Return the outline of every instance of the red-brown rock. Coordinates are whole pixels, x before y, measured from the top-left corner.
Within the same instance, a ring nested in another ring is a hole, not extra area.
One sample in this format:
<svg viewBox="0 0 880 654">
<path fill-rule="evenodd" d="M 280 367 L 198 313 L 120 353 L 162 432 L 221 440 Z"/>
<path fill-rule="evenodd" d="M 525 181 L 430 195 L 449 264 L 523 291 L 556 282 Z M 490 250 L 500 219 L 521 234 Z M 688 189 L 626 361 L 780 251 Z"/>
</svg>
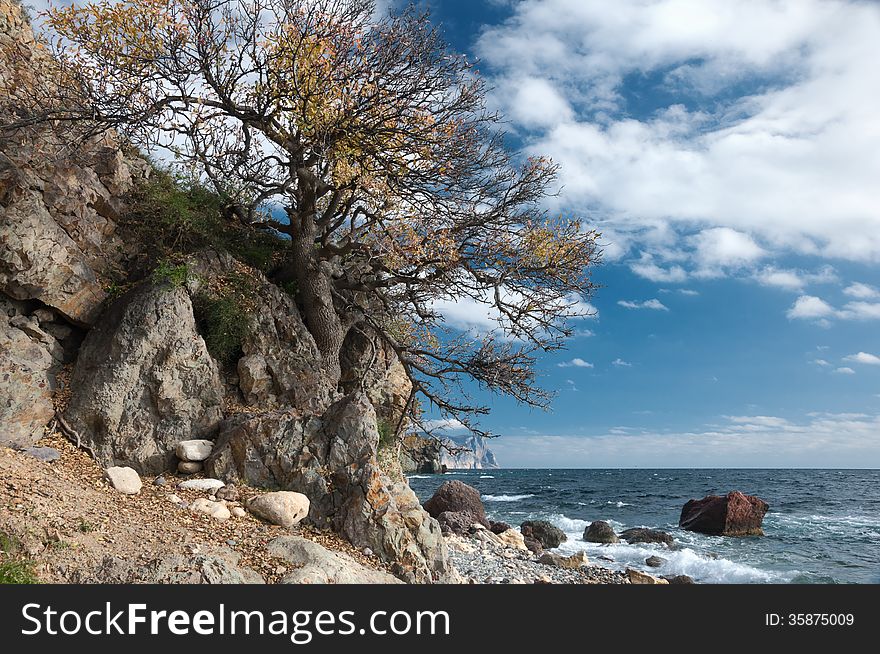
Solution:
<svg viewBox="0 0 880 654">
<path fill-rule="evenodd" d="M 733 491 L 724 496 L 711 495 L 699 500 L 691 500 L 686 503 L 681 512 L 679 526 L 687 530 L 713 535 L 738 536 L 763 535 L 762 524 L 763 518 L 769 508 L 768 504 L 756 496 L 746 495 L 738 491 Z"/>
<path fill-rule="evenodd" d="M 470 526 L 476 523 L 488 529 L 490 525 L 485 513 L 485 509 L 481 500 L 479 491 L 472 487 L 457 480 L 444 482 L 429 500 L 424 503 L 425 510 L 433 517 L 438 518 L 443 526 L 456 533 L 466 533 Z"/>
</svg>

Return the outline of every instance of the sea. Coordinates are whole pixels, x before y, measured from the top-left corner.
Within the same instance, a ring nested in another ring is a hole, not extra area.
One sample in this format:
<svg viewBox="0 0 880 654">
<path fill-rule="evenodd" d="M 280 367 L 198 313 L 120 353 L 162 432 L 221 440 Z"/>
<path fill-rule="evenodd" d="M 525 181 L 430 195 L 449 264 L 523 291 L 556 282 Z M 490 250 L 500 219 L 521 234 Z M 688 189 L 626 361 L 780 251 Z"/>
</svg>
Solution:
<svg viewBox="0 0 880 654">
<path fill-rule="evenodd" d="M 748 584 L 790 584 L 880 583 L 880 470 L 720 469 L 501 469 L 493 470 L 455 470 L 442 475 L 409 475 L 410 485 L 423 502 L 446 480 L 457 479 L 479 489 L 489 518 L 516 526 L 529 519 L 546 519 L 563 530 L 569 538 L 556 551 L 567 555 L 584 549 L 592 561 L 616 569 L 635 568 L 662 575 L 688 575 L 699 583 Z M 771 506 L 763 522 L 764 536 L 739 538 L 701 535 L 677 527 L 681 509 L 688 500 L 734 490 L 759 496 Z M 606 520 L 618 532 L 631 527 L 647 527 L 665 530 L 675 538 L 676 547 L 670 551 L 661 545 L 595 544 L 582 541 L 584 529 L 594 520 Z M 647 568 L 644 560 L 654 554 L 667 560 L 660 568 Z"/>
</svg>

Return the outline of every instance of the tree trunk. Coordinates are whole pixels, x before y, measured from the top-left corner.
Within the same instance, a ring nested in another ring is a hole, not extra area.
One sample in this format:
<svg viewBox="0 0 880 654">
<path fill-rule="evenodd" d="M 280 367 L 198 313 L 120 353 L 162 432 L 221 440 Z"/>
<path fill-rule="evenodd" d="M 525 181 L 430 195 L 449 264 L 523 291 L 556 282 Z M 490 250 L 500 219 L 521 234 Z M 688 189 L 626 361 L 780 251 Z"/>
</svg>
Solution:
<svg viewBox="0 0 880 654">
<path fill-rule="evenodd" d="M 297 285 L 298 299 L 304 322 L 312 336 L 322 356 L 323 370 L 334 383 L 338 383 L 341 375 L 340 354 L 345 335 L 343 323 L 334 306 L 332 291 L 332 282 L 327 264 L 318 260 L 314 254 L 314 224 L 309 217 L 299 221 L 298 229 L 293 230 L 289 262 L 290 268 Z"/>
</svg>

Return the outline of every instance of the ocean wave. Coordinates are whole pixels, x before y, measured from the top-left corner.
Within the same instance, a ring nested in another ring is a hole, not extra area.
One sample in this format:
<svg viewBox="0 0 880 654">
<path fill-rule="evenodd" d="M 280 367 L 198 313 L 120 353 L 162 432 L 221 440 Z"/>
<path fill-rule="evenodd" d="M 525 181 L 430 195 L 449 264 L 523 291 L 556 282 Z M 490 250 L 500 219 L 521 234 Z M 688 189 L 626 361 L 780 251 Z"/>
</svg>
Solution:
<svg viewBox="0 0 880 654">
<path fill-rule="evenodd" d="M 625 506 L 633 506 L 633 504 L 624 502 L 622 501 L 606 501 L 606 505 L 613 505 L 617 507 L 617 508 L 621 508 Z"/>
<path fill-rule="evenodd" d="M 815 514 L 811 515 L 797 515 L 777 513 L 769 513 L 765 519 L 765 532 L 776 528 L 783 532 L 792 532 L 800 535 L 818 532 L 822 532 L 837 536 L 859 536 L 873 538 L 880 538 L 880 518 L 875 516 L 857 515 L 850 515 L 828 516 Z"/>
<path fill-rule="evenodd" d="M 494 479 L 495 477 L 491 475 L 480 475 L 479 479 Z"/>
<path fill-rule="evenodd" d="M 534 497 L 534 494 L 525 494 L 521 495 L 482 495 L 481 498 L 483 501 L 498 502 L 512 502 L 521 501 L 521 500 Z"/>
<path fill-rule="evenodd" d="M 432 477 L 429 475 L 411 475 L 406 477 L 408 478 L 406 479 L 428 479 Z"/>
<path fill-rule="evenodd" d="M 589 557 L 607 567 L 619 570 L 634 568 L 659 576 L 688 575 L 700 583 L 732 584 L 741 583 L 786 583 L 802 574 L 798 571 L 780 573 L 763 570 L 745 563 L 735 562 L 725 558 L 709 556 L 687 547 L 671 551 L 663 546 L 643 544 L 630 545 L 622 542 L 618 544 L 604 545 L 585 542 L 579 538 L 573 538 L 574 534 L 569 534 L 569 540 L 561 544 L 558 551 L 564 554 L 570 554 L 581 550 L 585 551 Z M 645 559 L 655 554 L 667 560 L 660 568 L 652 568 L 646 566 Z M 599 560 L 599 556 L 612 557 L 614 562 Z"/>
</svg>

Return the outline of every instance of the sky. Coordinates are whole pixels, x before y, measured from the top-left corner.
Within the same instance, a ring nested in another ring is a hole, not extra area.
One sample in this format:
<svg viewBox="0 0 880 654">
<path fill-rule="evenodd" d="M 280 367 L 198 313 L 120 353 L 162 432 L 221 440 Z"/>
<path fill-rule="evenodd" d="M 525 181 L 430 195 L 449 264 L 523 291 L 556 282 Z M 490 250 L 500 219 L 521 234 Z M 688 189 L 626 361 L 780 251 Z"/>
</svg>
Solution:
<svg viewBox="0 0 880 654">
<path fill-rule="evenodd" d="M 547 209 L 580 215 L 603 233 L 604 263 L 594 270 L 596 317 L 581 321 L 567 350 L 542 357 L 538 365 L 542 385 L 557 392 L 550 412 L 531 410 L 504 399 L 486 398 L 494 412 L 483 423 L 501 436 L 490 444 L 504 467 L 880 467 L 880 73 L 880 6 L 873 3 L 837 1 L 705 0 L 537 0 L 478 2 L 432 0 L 425 4 L 455 50 L 466 53 L 493 88 L 490 102 L 506 116 L 512 139 L 525 153 L 548 155 L 561 165 L 561 191 Z M 447 322 L 461 328 L 492 328 L 485 311 L 462 305 L 447 307 Z"/>
<path fill-rule="evenodd" d="M 467 54 L 493 88 L 488 102 L 505 115 L 511 142 L 526 155 L 547 155 L 561 165 L 560 190 L 547 205 L 549 211 L 580 215 L 603 235 L 604 263 L 593 271 L 595 316 L 580 321 L 567 350 L 544 356 L 539 361 L 540 384 L 557 393 L 549 412 L 528 409 L 504 398 L 482 397 L 494 409 L 482 425 L 501 436 L 489 444 L 504 467 L 880 467 L 880 73 L 880 4 L 850 0 L 527 0 L 422 0 L 454 50 Z M 493 329 L 483 309 L 463 303 L 443 307 L 449 326 L 460 329 Z M 383 7 L 401 7 L 399 0 L 382 0 Z"/>
</svg>

